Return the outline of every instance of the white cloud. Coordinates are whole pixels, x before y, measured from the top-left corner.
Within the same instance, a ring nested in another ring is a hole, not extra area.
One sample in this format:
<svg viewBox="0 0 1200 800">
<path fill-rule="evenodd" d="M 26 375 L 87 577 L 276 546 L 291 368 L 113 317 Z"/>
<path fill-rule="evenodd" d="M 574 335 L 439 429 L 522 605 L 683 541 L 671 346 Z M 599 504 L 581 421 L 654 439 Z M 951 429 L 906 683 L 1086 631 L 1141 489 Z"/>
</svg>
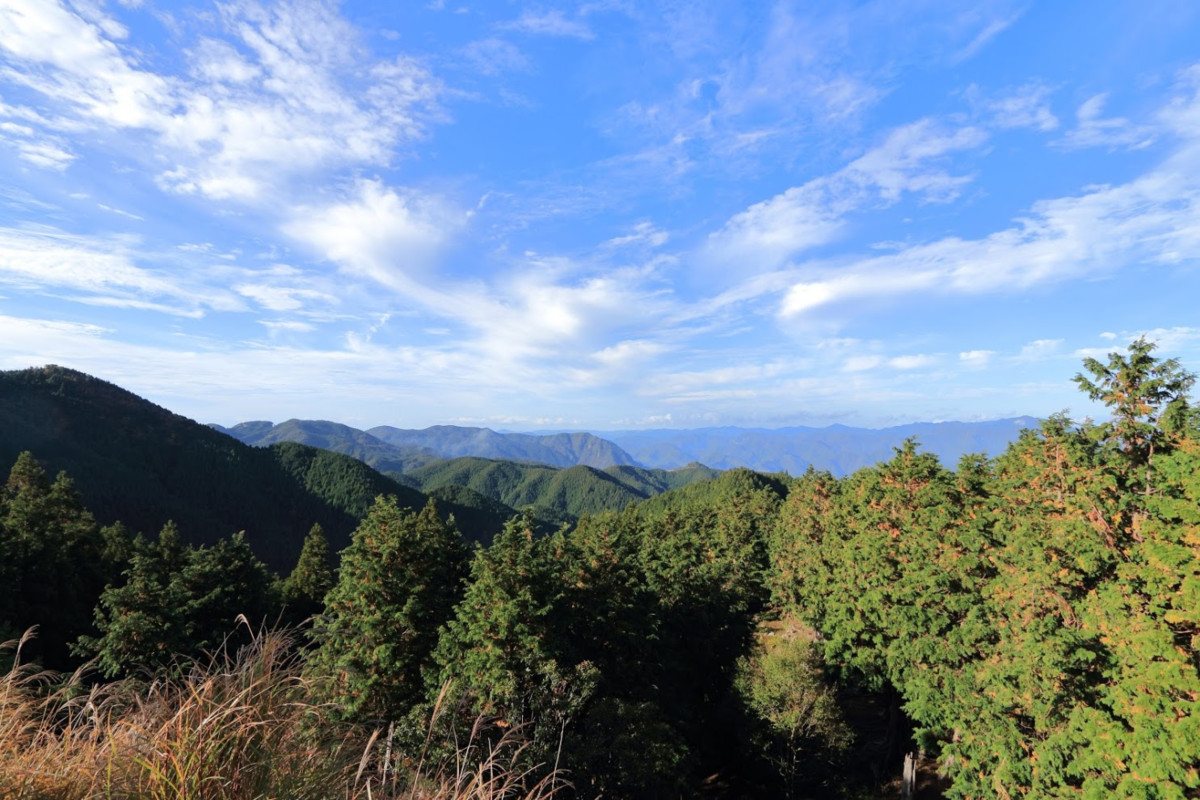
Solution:
<svg viewBox="0 0 1200 800">
<path fill-rule="evenodd" d="M 931 164 L 949 153 L 980 147 L 987 139 L 987 133 L 973 126 L 947 130 L 933 119 L 927 118 L 894 129 L 882 145 L 869 151 L 843 170 L 843 178 L 863 188 L 875 188 L 884 201 L 896 202 L 903 193 L 919 194 L 926 202 L 944 202 L 956 198 L 960 188 L 970 180 L 970 176 L 953 176 Z"/>
<path fill-rule="evenodd" d="M 259 324 L 267 328 L 269 333 L 273 336 L 292 333 L 306 333 L 314 331 L 316 327 L 310 323 L 299 321 L 275 320 L 260 320 Z"/>
<path fill-rule="evenodd" d="M 461 51 L 462 57 L 472 65 L 477 72 L 490 76 L 510 72 L 524 72 L 530 69 L 530 62 L 520 49 L 510 42 L 495 36 L 469 43 Z"/>
<path fill-rule="evenodd" d="M 847 372 L 861 372 L 873 369 L 883 364 L 885 360 L 882 356 L 876 355 L 861 355 L 848 358 L 844 365 L 843 370 Z"/>
<path fill-rule="evenodd" d="M 52 141 L 18 141 L 16 144 L 19 155 L 22 159 L 36 166 L 63 171 L 76 159 L 76 155 L 70 152 Z"/>
<path fill-rule="evenodd" d="M 384 348 L 372 347 L 362 351 L 274 346 L 258 342 L 242 344 L 170 336 L 153 344 L 136 344 L 122 339 L 118 332 L 98 326 L 0 315 L 0 368 L 16 369 L 55 363 L 105 378 L 157 403 L 200 420 L 231 423 L 250 418 L 325 416 L 365 427 L 383 422 L 396 423 L 400 414 L 413 413 L 417 418 L 444 419 L 449 408 L 485 409 L 474 373 L 467 361 L 432 350 L 402 347 Z M 351 393 L 360 404 L 358 415 L 366 411 L 379 415 L 367 420 L 346 412 L 346 397 Z M 276 330 L 277 334 L 305 332 L 290 326 Z M 404 409 L 397 409 L 396 398 L 404 397 Z"/>
<path fill-rule="evenodd" d="M 972 350 L 959 353 L 960 362 L 967 366 L 978 368 L 986 367 L 996 352 L 991 350 Z"/>
<path fill-rule="evenodd" d="M 1037 361 L 1057 354 L 1058 349 L 1063 343 L 1063 339 L 1041 339 L 1029 342 L 1023 346 L 1017 358 L 1021 361 Z"/>
<path fill-rule="evenodd" d="M 1005 18 L 993 19 L 985 22 L 984 26 L 968 44 L 951 57 L 951 63 L 960 63 L 973 57 L 979 52 L 994 38 L 1012 25 L 1020 16 L 1020 12 Z"/>
<path fill-rule="evenodd" d="M 201 40 L 190 53 L 192 74 L 199 80 L 212 85 L 242 85 L 262 76 L 262 70 L 248 60 L 231 44 L 217 39 L 206 38 Z"/>
<path fill-rule="evenodd" d="M 603 242 L 601 246 L 607 248 L 614 248 L 630 246 L 641 246 L 655 248 L 663 246 L 670 238 L 669 233 L 655 227 L 653 223 L 643 221 L 635 225 L 632 233 L 624 236 L 616 237 Z"/>
<path fill-rule="evenodd" d="M 652 375 L 643 376 L 642 393 L 649 396 L 661 396 L 673 400 L 694 400 L 703 396 L 717 397 L 751 396 L 762 391 L 764 382 L 771 383 L 794 370 L 796 364 L 782 360 L 773 360 L 760 363 L 746 363 L 734 365 L 691 370 L 675 369 L 665 369 Z M 732 383 L 735 388 L 727 388 Z"/>
<path fill-rule="evenodd" d="M 1099 94 L 1090 98 L 1079 106 L 1076 113 L 1076 126 L 1067 132 L 1057 143 L 1061 147 L 1072 148 L 1099 147 L 1139 149 L 1150 145 L 1154 139 L 1154 130 L 1148 126 L 1135 124 L 1122 117 L 1103 118 L 1102 115 L 1104 106 L 1107 101 L 1107 94 Z"/>
<path fill-rule="evenodd" d="M 0 52 L 8 63 L 1 76 L 41 93 L 51 108 L 39 124 L 48 135 L 60 130 L 105 127 L 149 133 L 154 160 L 173 164 L 159 173 L 164 188 L 221 199 L 255 200 L 293 175 L 344 165 L 387 165 L 399 144 L 420 136 L 428 122 L 435 117 L 439 85 L 418 62 L 401 57 L 385 62 L 367 62 L 357 44 L 357 34 L 337 13 L 336 5 L 325 0 L 301 0 L 268 8 L 246 1 L 219 6 L 228 39 L 204 38 L 185 52 L 191 62 L 191 76 L 164 77 L 146 68 L 113 21 L 94 8 L 86 20 L 57 1 L 23 5 L 0 0 Z M 42 160 L 59 169 L 69 153 L 53 143 L 61 153 L 43 152 Z"/>
<path fill-rule="evenodd" d="M 336 303 L 336 298 L 327 293 L 311 289 L 260 283 L 240 283 L 232 287 L 235 292 L 254 301 L 263 308 L 272 311 L 296 311 L 305 309 L 308 304 L 314 302 L 325 306 Z"/>
<path fill-rule="evenodd" d="M 402 293 L 409 293 L 419 288 L 413 276 L 424 276 L 431 267 L 440 249 L 453 231 L 466 222 L 466 215 L 453 209 L 437 198 L 387 187 L 379 180 L 358 181 L 351 198 L 331 205 L 298 207 L 282 229 L 289 236 L 312 247 L 323 257 L 337 264 L 348 273 L 368 278 Z"/>
<path fill-rule="evenodd" d="M 625 340 L 592 354 L 593 358 L 609 368 L 628 369 L 667 351 L 666 347 L 660 343 L 643 340 Z"/>
<path fill-rule="evenodd" d="M 64 171 L 78 156 L 69 150 L 69 146 L 61 137 L 45 132 L 47 120 L 28 108 L 10 106 L 0 103 L 0 121 L 0 132 L 0 140 L 17 150 L 18 157 L 30 164 L 42 168 Z"/>
<path fill-rule="evenodd" d="M 164 79 L 131 65 L 111 39 L 124 31 L 115 23 L 94 14 L 92 23 L 74 14 L 59 2 L 21 3 L 14 0 L 5 0 L 0 5 L 0 48 L 7 55 L 10 66 L 3 71 L 4 77 L 67 104 L 85 115 L 119 127 L 136 127 L 148 125 L 171 106 L 168 85 Z"/>
<path fill-rule="evenodd" d="M 832 241 L 843 227 L 841 212 L 845 210 L 840 202 L 829 196 L 825 181 L 815 181 L 800 187 L 795 187 L 768 200 L 755 204 L 731 218 L 720 230 L 708 237 L 708 257 L 724 266 L 735 266 L 744 272 L 761 272 L 778 266 L 793 255 Z"/>
<path fill-rule="evenodd" d="M 927 354 L 913 354 L 894 357 L 888 360 L 888 365 L 896 369 L 903 370 L 910 370 L 923 368 L 933 366 L 937 364 L 939 360 L 938 356 Z"/>
<path fill-rule="evenodd" d="M 970 86 L 965 93 L 968 100 L 987 117 L 989 124 L 1000 129 L 1026 128 L 1044 132 L 1056 129 L 1060 123 L 1049 107 L 1048 99 L 1052 91 L 1049 87 L 1039 83 L 1030 83 L 1006 94 L 986 96 L 977 85 Z"/>
<path fill-rule="evenodd" d="M 161 274 L 135 265 L 135 241 L 127 238 L 96 238 L 73 235 L 52 229 L 26 229 L 0 228 L 0 281 L 34 291 L 64 290 L 90 293 L 75 299 L 95 304 L 104 302 L 132 307 L 147 307 L 179 313 L 193 313 L 201 306 L 231 310 L 239 307 L 238 301 L 226 292 L 181 285 Z M 149 298 L 157 298 L 158 302 L 150 302 Z"/>
<path fill-rule="evenodd" d="M 366 278 L 387 291 L 376 300 L 386 306 L 404 305 L 436 321 L 453 321 L 462 334 L 455 339 L 455 347 L 499 383 L 534 380 L 536 374 L 550 380 L 595 381 L 594 369 L 609 369 L 620 358 L 649 357 L 663 345 L 646 336 L 632 344 L 623 333 L 652 319 L 668 317 L 671 307 L 656 289 L 645 288 L 654 270 L 637 267 L 598 270 L 560 258 L 543 258 L 532 253 L 486 283 L 478 280 L 458 282 L 435 269 L 440 251 L 469 216 L 436 198 L 393 189 L 377 181 L 361 181 L 350 198 L 332 205 L 299 209 L 283 230 L 339 266 L 345 275 Z M 354 338 L 356 348 L 364 342 Z"/>
<path fill-rule="evenodd" d="M 552 9 L 542 12 L 526 11 L 517 20 L 504 24 L 503 28 L 533 35 L 570 38 L 589 40 L 594 38 L 594 34 L 585 22 L 575 19 L 570 19 L 559 9 Z"/>
<path fill-rule="evenodd" d="M 97 207 L 113 214 L 137 221 L 143 221 L 146 219 L 139 215 L 98 202 Z"/>
<path fill-rule="evenodd" d="M 917 194 L 924 202 L 944 202 L 955 198 L 970 176 L 952 175 L 936 165 L 947 154 L 980 146 L 986 139 L 986 134 L 973 126 L 947 130 L 930 118 L 893 129 L 883 142 L 832 175 L 813 180 L 754 205 L 731 218 L 722 229 L 708 237 L 707 256 L 723 265 L 736 265 L 740 270 L 761 271 L 774 268 L 797 254 L 834 240 L 843 228 L 846 215 L 854 211 L 894 204 L 905 194 Z"/>
<path fill-rule="evenodd" d="M 1031 286 L 1089 275 L 1109 274 L 1129 264 L 1172 265 L 1193 260 L 1200 249 L 1200 141 L 1187 141 L 1155 168 L 1127 183 L 1114 186 L 1094 186 L 1079 195 L 1040 201 L 1012 226 L 979 239 L 949 238 L 913 245 L 891 254 L 862 259 L 833 268 L 812 264 L 800 271 L 780 304 L 782 317 L 801 315 L 823 306 L 863 297 L 895 297 L 916 291 L 944 294 L 973 294 L 1020 291 Z M 1171 106 L 1175 113 L 1186 113 L 1186 104 L 1177 100 Z M 1188 102 L 1200 107 L 1200 97 L 1193 93 Z"/>
<path fill-rule="evenodd" d="M 1155 343 L 1159 349 L 1158 356 L 1163 357 L 1168 357 L 1184 349 L 1193 349 L 1200 341 L 1200 327 L 1175 326 L 1170 328 L 1159 328 L 1127 333 L 1122 338 L 1127 342 L 1131 342 L 1142 336 Z"/>
</svg>

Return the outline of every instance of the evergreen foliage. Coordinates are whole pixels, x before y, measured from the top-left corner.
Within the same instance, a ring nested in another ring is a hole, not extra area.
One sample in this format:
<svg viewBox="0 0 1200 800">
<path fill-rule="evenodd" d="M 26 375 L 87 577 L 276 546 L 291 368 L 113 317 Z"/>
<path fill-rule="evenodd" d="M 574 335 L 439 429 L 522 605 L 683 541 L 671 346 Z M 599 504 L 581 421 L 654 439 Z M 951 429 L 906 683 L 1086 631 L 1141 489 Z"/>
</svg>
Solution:
<svg viewBox="0 0 1200 800">
<path fill-rule="evenodd" d="M 470 567 L 470 580 L 462 600 L 440 639 L 435 656 L 442 671 L 442 681 L 453 680 L 457 692 L 467 697 L 474 709 L 497 719 L 505 726 L 536 722 L 546 710 L 537 706 L 568 676 L 561 673 L 557 659 L 560 636 L 566 632 L 556 627 L 553 612 L 562 588 L 556 578 L 549 540 L 535 538 L 530 519 L 521 516 L 509 522 L 486 550 L 477 551 Z"/>
<path fill-rule="evenodd" d="M 461 593 L 467 553 L 455 528 L 441 519 L 432 501 L 415 514 L 401 507 L 394 496 L 379 496 L 353 535 L 351 545 L 343 554 L 337 584 L 327 593 L 325 612 L 314 621 L 312 635 L 315 645 L 309 665 L 316 673 L 328 678 L 327 696 L 351 719 L 396 721 L 405 715 L 423 699 L 439 628 L 448 620 Z"/>
<path fill-rule="evenodd" d="M 800 797 L 825 770 L 825 762 L 838 760 L 851 744 L 853 733 L 846 721 L 835 689 L 824 677 L 825 666 L 818 646 L 807 638 L 806 632 L 784 627 L 761 637 L 759 645 L 742 660 L 737 685 L 749 710 L 762 722 L 753 743 L 771 764 L 778 777 L 774 787 L 776 795 L 789 798 Z"/>
<path fill-rule="evenodd" d="M 836 486 L 812 474 L 800 480 L 772 540 L 774 600 L 803 615 L 821 631 L 829 660 L 898 692 L 925 748 L 938 754 L 955 797 L 1186 797 L 1200 789 L 1200 664 L 1196 634 L 1200 540 L 1196 534 L 1199 433 L 1186 396 L 1194 379 L 1173 360 L 1157 360 L 1152 345 L 1141 339 L 1103 363 L 1089 358 L 1076 381 L 1091 398 L 1109 405 L 1111 421 L 1077 424 L 1059 415 L 1026 432 L 995 462 L 966 458 L 954 475 L 906 445 L 891 462 L 851 475 Z"/>
<path fill-rule="evenodd" d="M 12 464 L 22 451 L 33 451 L 49 471 L 67 471 L 84 503 L 104 525 L 119 521 L 134 531 L 152 534 L 173 519 L 187 543 L 211 545 L 234 531 L 243 530 L 256 554 L 277 571 L 290 571 L 299 554 L 303 532 L 320 522 L 336 552 L 349 543 L 349 535 L 379 493 L 396 494 L 409 508 L 420 509 L 428 498 L 387 479 L 357 459 L 293 443 L 256 449 L 205 426 L 172 413 L 118 387 L 70 369 L 47 367 L 0 373 L 0 464 Z M 503 517 L 481 519 L 481 529 L 467 531 L 472 538 L 485 542 L 503 521 Z M 445 513 L 456 513 L 458 508 L 447 505 Z M 457 517 L 474 519 L 468 510 Z"/>
<path fill-rule="evenodd" d="M 14 638 L 30 626 L 39 626 L 40 636 L 30 646 L 27 655 L 59 669 L 71 663 L 66 644 L 91 630 L 90 610 L 123 558 L 123 532 L 117 528 L 101 530 L 84 506 L 69 477 L 61 472 L 52 482 L 30 452 L 19 454 L 0 493 L 0 639 Z"/>
<path fill-rule="evenodd" d="M 320 524 L 314 524 L 305 538 L 297 565 L 282 584 L 282 597 L 290 619 L 296 622 L 300 622 L 322 611 L 325 604 L 325 597 L 336 583 L 328 541 Z"/>
<path fill-rule="evenodd" d="M 274 577 L 254 554 L 241 532 L 209 546 L 192 547 L 184 543 L 176 525 L 168 523 L 160 532 L 156 542 L 137 541 L 122 584 L 108 584 L 95 609 L 96 636 L 81 636 L 76 650 L 95 657 L 96 667 L 106 676 L 165 671 L 177 666 L 178 660 L 246 642 L 249 632 L 276 618 L 280 604 L 272 589 Z"/>
<path fill-rule="evenodd" d="M 561 468 L 546 465 L 466 457 L 431 463 L 408 473 L 403 477 L 431 494 L 452 486 L 465 487 L 513 508 L 522 509 L 542 527 L 548 522 L 576 522 L 581 516 L 606 511 L 620 511 L 630 504 L 690 483 L 711 480 L 720 474 L 700 465 L 678 470 L 649 470 L 630 465 L 614 466 L 601 470 L 583 465 Z"/>
<path fill-rule="evenodd" d="M 152 542 L 94 522 L 65 474 L 51 481 L 30 454 L 19 455 L 0 497 L 0 626 L 10 633 L 41 623 L 44 660 L 65 659 L 65 643 L 76 637 L 106 676 L 169 670 L 179 657 L 242 642 L 238 619 L 273 619 L 283 603 L 295 620 L 325 605 L 310 629 L 305 670 L 330 713 L 352 723 L 387 724 L 385 765 L 434 755 L 409 723 L 431 710 L 463 742 L 521 736 L 515 772 L 534 785 L 561 758 L 580 797 L 819 796 L 887 779 L 906 750 L 921 749 L 947 778 L 946 796 L 961 798 L 1186 798 L 1200 795 L 1200 420 L 1187 401 L 1194 377 L 1141 339 L 1105 361 L 1087 359 L 1079 387 L 1112 410 L 1111 420 L 1077 423 L 1059 414 L 1026 431 L 1000 457 L 967 456 L 951 471 L 909 439 L 886 461 L 841 478 L 811 469 L 795 479 L 740 470 L 664 492 L 667 478 L 630 467 L 560 469 L 483 461 L 441 466 L 493 491 L 505 488 L 601 509 L 612 486 L 627 494 L 659 492 L 636 505 L 587 515 L 551 534 L 530 514 L 513 517 L 471 559 L 455 527 L 430 501 L 418 512 L 404 507 L 418 496 L 381 493 L 366 507 L 334 581 L 329 542 L 321 525 L 313 526 L 287 580 L 275 581 L 241 534 L 194 545 L 171 523 Z M 366 491 L 395 484 L 344 457 L 292 443 L 261 452 L 308 493 L 352 510 Z M 437 490 L 489 514 L 477 490 L 448 483 Z"/>
</svg>

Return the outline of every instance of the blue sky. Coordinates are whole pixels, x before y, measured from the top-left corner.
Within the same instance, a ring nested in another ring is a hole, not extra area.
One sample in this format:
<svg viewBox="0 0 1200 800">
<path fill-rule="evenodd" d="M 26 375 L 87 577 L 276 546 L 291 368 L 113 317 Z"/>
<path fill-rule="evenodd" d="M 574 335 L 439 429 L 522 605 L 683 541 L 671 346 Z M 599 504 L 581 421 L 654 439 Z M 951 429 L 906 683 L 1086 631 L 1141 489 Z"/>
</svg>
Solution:
<svg viewBox="0 0 1200 800">
<path fill-rule="evenodd" d="M 0 0 L 0 369 L 56 363 L 88 371 L 199 421 L 322 418 L 363 426 L 484 425 L 504 429 L 898 424 L 911 421 L 1095 412 L 1070 382 L 1083 356 L 1106 353 L 1145 333 L 1195 371 L 1200 360 L 1200 3 L 1179 2 L 620 2 L 166 2 L 162 0 Z"/>
</svg>

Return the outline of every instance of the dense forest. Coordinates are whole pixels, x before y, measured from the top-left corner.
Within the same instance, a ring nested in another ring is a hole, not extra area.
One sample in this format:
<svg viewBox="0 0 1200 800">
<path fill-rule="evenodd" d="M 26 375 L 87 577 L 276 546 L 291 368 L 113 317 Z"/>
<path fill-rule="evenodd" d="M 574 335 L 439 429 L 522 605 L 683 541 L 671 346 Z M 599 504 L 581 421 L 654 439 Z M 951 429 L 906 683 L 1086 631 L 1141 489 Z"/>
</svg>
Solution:
<svg viewBox="0 0 1200 800">
<path fill-rule="evenodd" d="M 43 450 L 17 454 L 0 498 L 0 639 L 36 632 L 0 657 L 0 798 L 513 797 L 900 797 L 902 770 L 916 770 L 918 796 L 959 798 L 1064 797 L 1186 798 L 1200 796 L 1200 419 L 1187 400 L 1195 378 L 1143 339 L 1105 361 L 1087 359 L 1075 382 L 1110 415 L 1101 423 L 1054 416 L 1026 430 L 1003 454 L 967 456 L 951 469 L 910 439 L 887 461 L 840 478 L 811 469 L 797 477 L 736 469 L 645 489 L 621 510 L 583 509 L 558 525 L 484 497 L 483 481 L 503 478 L 514 488 L 566 474 L 475 463 L 470 487 L 433 468 L 420 485 L 460 502 L 455 513 L 355 461 L 293 443 L 256 450 L 209 430 L 172 469 L 177 482 L 162 488 L 123 461 L 100 462 L 71 437 L 89 435 L 69 416 L 97 387 L 65 380 L 55 418 L 3 412 L 42 432 Z M 186 511 L 182 488 L 192 481 L 227 493 L 245 521 Z M 146 497 L 141 515 L 118 521 L 110 510 L 137 504 L 112 486 L 127 476 Z M 614 493 L 646 478 L 628 470 L 605 476 Z M 211 471 L 254 463 L 230 488 Z M 93 515 L 75 481 L 99 498 L 120 498 Z M 358 520 L 344 540 L 328 535 L 348 514 Z M 73 453 L 72 469 L 51 476 L 40 462 L 60 463 Z M 465 537 L 459 518 L 472 514 L 473 533 Z"/>
</svg>

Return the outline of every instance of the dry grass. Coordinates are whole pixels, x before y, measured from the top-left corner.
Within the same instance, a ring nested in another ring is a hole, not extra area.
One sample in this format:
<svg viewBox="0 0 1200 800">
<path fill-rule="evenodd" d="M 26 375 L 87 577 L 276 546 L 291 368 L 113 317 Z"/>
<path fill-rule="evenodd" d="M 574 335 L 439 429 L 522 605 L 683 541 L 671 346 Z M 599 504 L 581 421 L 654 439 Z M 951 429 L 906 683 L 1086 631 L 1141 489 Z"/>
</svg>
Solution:
<svg viewBox="0 0 1200 800">
<path fill-rule="evenodd" d="M 81 675 L 57 676 L 19 664 L 19 643 L 7 643 L 18 654 L 16 666 L 0 678 L 0 800 L 368 800 L 546 800 L 563 785 L 556 773 L 537 781 L 521 766 L 522 742 L 511 732 L 497 742 L 474 732 L 449 763 L 432 767 L 423 763 L 397 775 L 387 736 L 336 723 L 332 708 L 312 703 L 288 634 L 263 633 L 235 656 L 222 656 L 190 665 L 181 679 L 146 682 L 123 681 L 86 688 Z"/>
</svg>

